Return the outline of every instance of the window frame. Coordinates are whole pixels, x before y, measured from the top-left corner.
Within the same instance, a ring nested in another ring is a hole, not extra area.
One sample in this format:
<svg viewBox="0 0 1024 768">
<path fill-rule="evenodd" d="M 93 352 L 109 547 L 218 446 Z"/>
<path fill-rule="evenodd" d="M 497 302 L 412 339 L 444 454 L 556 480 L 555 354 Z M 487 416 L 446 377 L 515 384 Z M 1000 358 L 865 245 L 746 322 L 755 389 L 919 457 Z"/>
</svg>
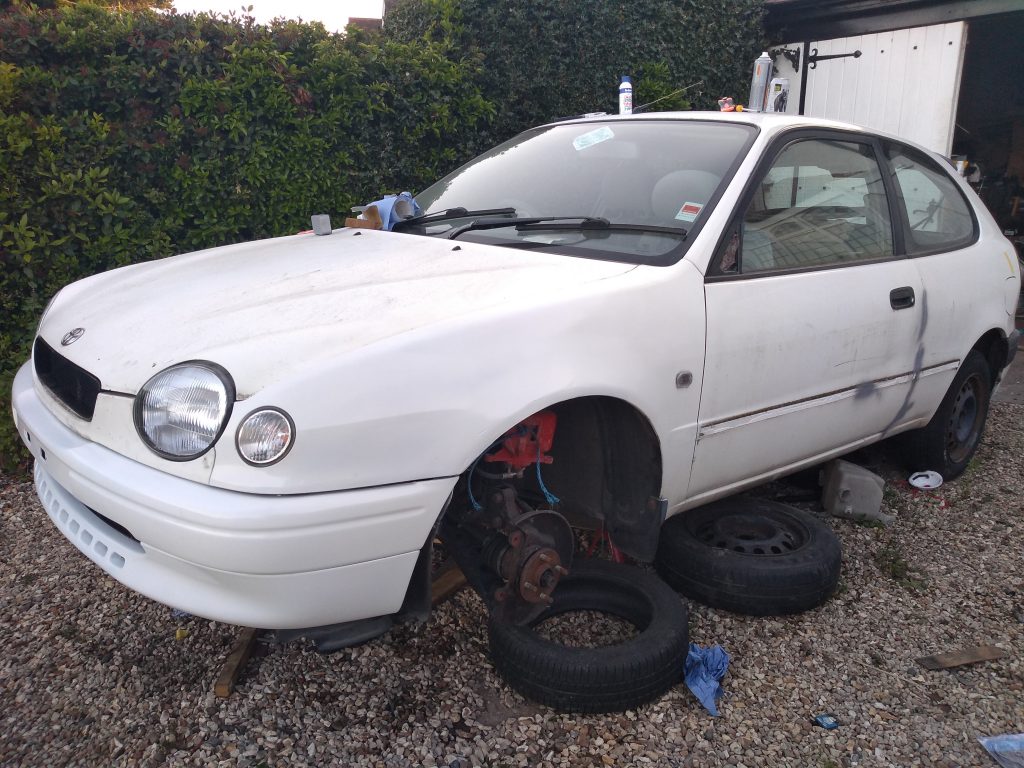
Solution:
<svg viewBox="0 0 1024 768">
<path fill-rule="evenodd" d="M 896 189 L 891 167 L 884 155 L 881 139 L 872 134 L 834 129 L 812 128 L 796 128 L 780 132 L 768 146 L 749 177 L 732 213 L 717 242 L 705 276 L 705 282 L 718 282 L 756 279 L 884 263 L 907 258 L 902 220 L 897 218 Z M 723 272 L 720 268 L 722 257 L 734 233 L 742 233 L 741 224 L 752 201 L 766 175 L 770 172 L 779 156 L 794 143 L 814 139 L 858 144 L 869 148 L 880 173 L 887 200 L 892 232 L 892 257 L 862 260 L 749 273 L 742 273 L 742 234 L 740 245 L 739 272 Z"/>
<path fill-rule="evenodd" d="M 914 259 L 961 250 L 976 244 L 980 238 L 980 227 L 976 210 L 952 173 L 952 167 L 948 170 L 944 165 L 926 152 L 896 139 L 885 138 L 880 140 L 878 149 L 883 160 L 886 173 L 893 189 L 895 206 L 891 203 L 890 208 L 896 207 L 893 222 L 898 222 L 902 235 L 901 239 L 906 257 Z M 944 175 L 959 195 L 961 200 L 970 213 L 972 224 L 972 233 L 969 239 L 954 241 L 952 245 L 943 245 L 913 253 L 908 253 L 905 246 L 908 241 L 913 242 L 908 214 L 908 206 L 903 203 L 904 198 L 896 176 L 896 170 L 887 153 L 887 147 L 895 147 L 914 162 L 939 174 Z"/>
</svg>

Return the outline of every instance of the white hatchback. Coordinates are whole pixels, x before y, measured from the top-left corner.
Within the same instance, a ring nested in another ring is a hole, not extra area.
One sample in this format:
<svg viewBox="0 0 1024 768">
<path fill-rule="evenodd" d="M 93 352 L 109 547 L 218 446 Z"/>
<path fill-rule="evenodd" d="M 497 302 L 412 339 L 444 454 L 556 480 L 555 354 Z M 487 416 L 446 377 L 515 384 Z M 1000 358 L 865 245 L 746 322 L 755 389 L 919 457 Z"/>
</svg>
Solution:
<svg viewBox="0 0 1024 768">
<path fill-rule="evenodd" d="M 992 388 L 1018 345 L 1013 319 L 1021 280 L 1013 249 L 969 187 L 940 158 L 905 142 L 844 124 L 781 116 L 687 113 L 569 121 L 529 130 L 462 167 L 416 197 L 423 212 L 388 231 L 348 228 L 217 248 L 114 270 L 69 285 L 56 296 L 42 317 L 32 357 L 14 380 L 14 420 L 34 456 L 37 491 L 54 523 L 87 557 L 121 582 L 159 601 L 211 619 L 277 630 L 343 624 L 362 636 L 378 617 L 421 616 L 427 611 L 432 545 L 439 535 L 493 610 L 521 624 L 537 614 L 572 565 L 572 526 L 603 530 L 619 550 L 642 560 L 654 557 L 661 525 L 669 516 L 904 431 L 912 465 L 954 477 L 965 468 L 980 440 Z"/>
</svg>

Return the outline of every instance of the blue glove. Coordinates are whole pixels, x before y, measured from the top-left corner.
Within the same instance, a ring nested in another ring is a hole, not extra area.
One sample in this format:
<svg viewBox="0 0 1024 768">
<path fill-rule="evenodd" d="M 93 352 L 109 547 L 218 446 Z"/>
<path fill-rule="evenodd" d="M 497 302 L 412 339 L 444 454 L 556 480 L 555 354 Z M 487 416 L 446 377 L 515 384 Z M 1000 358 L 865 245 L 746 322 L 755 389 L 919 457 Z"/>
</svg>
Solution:
<svg viewBox="0 0 1024 768">
<path fill-rule="evenodd" d="M 410 192 L 403 192 L 398 195 L 389 195 L 368 205 L 376 205 L 382 221 L 382 229 L 389 232 L 396 223 L 406 218 L 420 214 L 421 209 Z"/>
<path fill-rule="evenodd" d="M 728 668 L 730 657 L 726 651 L 716 644 L 706 649 L 691 642 L 685 665 L 685 681 L 689 689 L 713 717 L 718 715 L 716 701 L 724 694 L 720 683 Z"/>
</svg>

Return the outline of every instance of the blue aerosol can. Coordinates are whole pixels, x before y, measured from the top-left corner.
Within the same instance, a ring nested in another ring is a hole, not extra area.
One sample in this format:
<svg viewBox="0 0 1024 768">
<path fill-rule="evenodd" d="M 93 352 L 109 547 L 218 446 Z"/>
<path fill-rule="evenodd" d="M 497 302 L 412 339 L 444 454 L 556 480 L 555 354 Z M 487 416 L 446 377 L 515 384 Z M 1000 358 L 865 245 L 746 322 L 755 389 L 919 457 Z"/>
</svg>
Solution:
<svg viewBox="0 0 1024 768">
<path fill-rule="evenodd" d="M 619 114 L 626 115 L 632 114 L 633 108 L 633 88 L 630 76 L 622 76 L 618 91 L 619 97 Z"/>
<path fill-rule="evenodd" d="M 766 51 L 755 60 L 752 76 L 750 94 L 746 108 L 749 111 L 759 112 L 764 111 L 766 102 L 769 82 L 772 76 L 773 66 L 772 59 Z"/>
</svg>

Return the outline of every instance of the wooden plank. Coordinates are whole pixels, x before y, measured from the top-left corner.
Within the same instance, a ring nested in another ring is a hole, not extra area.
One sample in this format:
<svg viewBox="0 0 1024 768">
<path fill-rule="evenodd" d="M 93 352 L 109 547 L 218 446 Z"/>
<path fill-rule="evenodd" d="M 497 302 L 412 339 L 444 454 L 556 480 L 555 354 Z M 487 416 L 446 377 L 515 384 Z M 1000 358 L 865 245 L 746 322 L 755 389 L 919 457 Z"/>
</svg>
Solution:
<svg viewBox="0 0 1024 768">
<path fill-rule="evenodd" d="M 215 695 L 219 698 L 228 698 L 231 694 L 241 671 L 249 657 L 254 647 L 258 633 L 258 629 L 244 628 L 224 663 L 214 686 Z"/>
<path fill-rule="evenodd" d="M 917 663 L 926 669 L 931 670 L 945 669 L 963 665 L 1002 658 L 1008 655 L 1005 651 L 995 646 L 987 645 L 967 648 L 949 652 L 918 658 Z"/>
<path fill-rule="evenodd" d="M 432 581 L 432 605 L 436 606 L 449 598 L 459 591 L 466 583 L 466 578 L 460 569 L 453 563 L 443 569 Z"/>
</svg>

